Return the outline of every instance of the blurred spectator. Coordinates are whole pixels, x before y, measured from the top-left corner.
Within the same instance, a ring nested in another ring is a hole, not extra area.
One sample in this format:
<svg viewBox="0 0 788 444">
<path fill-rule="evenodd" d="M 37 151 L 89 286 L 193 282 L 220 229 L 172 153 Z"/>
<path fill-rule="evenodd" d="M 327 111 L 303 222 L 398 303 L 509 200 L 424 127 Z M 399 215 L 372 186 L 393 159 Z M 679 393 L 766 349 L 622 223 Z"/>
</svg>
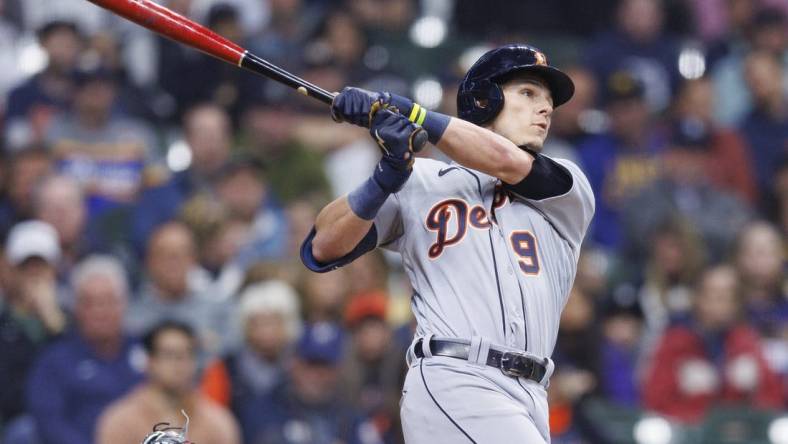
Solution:
<svg viewBox="0 0 788 444">
<path fill-rule="evenodd" d="M 112 112 L 118 88 L 116 75 L 102 67 L 78 72 L 72 113 L 61 114 L 53 120 L 46 137 L 52 149 L 60 171 L 75 178 L 84 185 L 90 214 L 97 215 L 107 210 L 130 204 L 135 201 L 142 184 L 143 171 L 156 146 L 154 135 L 149 127 L 143 123 Z"/>
<path fill-rule="evenodd" d="M 284 257 L 288 233 L 285 214 L 275 201 L 275 198 L 269 190 L 260 165 L 252 159 L 239 157 L 227 163 L 218 173 L 216 184 L 217 197 L 231 217 L 245 224 L 247 234 L 237 255 L 234 259 L 244 270 L 255 261 L 265 259 L 280 258 Z"/>
<path fill-rule="evenodd" d="M 344 306 L 348 297 L 350 273 L 344 267 L 325 273 L 314 273 L 303 269 L 301 278 L 298 282 L 302 287 L 300 292 L 304 299 L 304 319 L 309 322 L 315 322 L 324 321 L 337 323 L 341 321 Z"/>
<path fill-rule="evenodd" d="M 712 115 L 716 107 L 713 86 L 708 77 L 695 80 L 688 80 L 683 83 L 675 99 L 673 113 L 674 125 L 681 127 L 675 129 L 692 139 L 705 142 L 708 146 L 705 172 L 714 186 L 734 194 L 743 201 L 751 205 L 756 203 L 758 191 L 754 175 L 752 154 L 740 133 L 733 129 L 717 127 Z"/>
<path fill-rule="evenodd" d="M 182 410 L 189 414 L 190 420 L 187 438 L 196 442 L 219 444 L 236 444 L 241 442 L 239 430 L 236 422 L 228 410 L 210 400 L 195 389 L 195 379 L 197 375 L 197 359 L 199 344 L 194 331 L 188 325 L 170 321 L 165 321 L 153 327 L 142 340 L 147 353 L 146 382 L 107 408 L 98 421 L 95 442 L 99 444 L 138 444 L 149 434 L 156 423 L 167 422 L 175 426 L 183 423 Z"/>
<path fill-rule="evenodd" d="M 238 122 L 241 112 L 252 101 L 262 99 L 266 80 L 258 76 L 216 59 L 210 55 L 194 52 L 194 54 L 184 54 L 176 60 L 162 61 L 166 70 L 169 64 L 183 62 L 167 71 L 170 77 L 159 79 L 165 87 L 174 96 L 180 112 L 200 103 L 211 103 L 226 110 L 234 122 Z M 248 47 L 247 37 L 242 26 L 238 9 L 230 3 L 216 2 L 210 7 L 204 22 L 207 27 L 219 35 L 243 47 Z M 161 42 L 162 46 L 180 45 L 173 42 Z M 172 53 L 179 53 L 183 50 L 172 48 Z M 189 72 L 189 76 L 183 76 L 183 72 Z"/>
<path fill-rule="evenodd" d="M 249 46 L 250 51 L 271 62 L 291 71 L 300 68 L 302 61 L 304 44 L 314 32 L 322 17 L 319 3 L 296 0 L 269 0 L 270 20 L 267 27 L 255 35 L 251 36 Z M 272 81 L 267 86 L 276 89 Z"/>
<path fill-rule="evenodd" d="M 613 286 L 612 301 L 636 301 L 645 325 L 641 347 L 643 356 L 649 356 L 667 326 L 676 319 L 685 317 L 691 308 L 692 300 L 692 285 L 696 281 L 706 262 L 705 244 L 693 224 L 682 218 L 666 219 L 649 234 L 648 243 L 643 249 L 648 255 L 644 264 L 623 263 L 622 268 L 629 267 L 630 279 Z"/>
<path fill-rule="evenodd" d="M 773 225 L 757 220 L 743 228 L 740 232 L 735 251 L 735 265 L 740 275 L 744 309 L 750 323 L 764 336 L 777 339 L 788 336 L 788 297 L 786 283 L 784 238 Z"/>
<path fill-rule="evenodd" d="M 649 239 L 649 235 L 660 224 L 675 217 L 686 218 L 694 226 L 703 238 L 710 261 L 718 261 L 726 255 L 733 243 L 735 236 L 751 216 L 751 210 L 733 195 L 713 186 L 707 172 L 707 161 L 710 157 L 708 141 L 704 134 L 694 132 L 680 125 L 673 129 L 670 146 L 663 154 L 664 172 L 661 178 L 641 191 L 626 202 L 623 218 L 628 244 L 636 251 L 644 252 L 642 240 Z"/>
<path fill-rule="evenodd" d="M 61 276 L 69 273 L 74 264 L 78 261 L 87 253 L 89 238 L 94 236 L 98 233 L 87 233 L 85 229 L 87 222 L 87 211 L 82 190 L 76 180 L 68 176 L 60 175 L 53 175 L 43 179 L 38 185 L 35 191 L 33 202 L 35 209 L 34 213 L 36 218 L 52 225 L 58 233 L 61 255 L 59 272 Z"/>
<path fill-rule="evenodd" d="M 318 150 L 322 147 L 313 140 L 311 134 L 321 138 L 323 144 L 328 143 L 338 147 L 337 138 L 323 131 L 326 125 L 339 126 L 322 116 L 318 117 L 322 122 L 316 126 L 311 118 L 305 118 L 296 113 L 291 103 L 274 103 L 267 106 L 256 105 L 249 108 L 244 116 L 242 132 L 249 153 L 265 167 L 266 178 L 275 196 L 286 203 L 298 198 L 307 198 L 314 197 L 326 199 L 330 196 L 329 185 L 323 163 L 323 156 Z M 308 132 L 307 137 L 301 137 L 303 132 Z"/>
<path fill-rule="evenodd" d="M 144 190 L 141 195 L 134 213 L 132 240 L 141 251 L 153 230 L 159 225 L 174 218 L 179 212 L 182 204 L 197 192 L 210 189 L 213 177 L 226 162 L 230 153 L 232 138 L 230 120 L 226 112 L 218 106 L 207 104 L 199 104 L 190 109 L 184 117 L 183 125 L 184 139 L 191 153 L 191 161 L 188 168 L 174 173 L 168 181 L 160 185 Z"/>
<path fill-rule="evenodd" d="M 337 442 L 359 443 L 360 418 L 342 396 L 339 372 L 342 355 L 343 333 L 335 324 L 318 323 L 306 327 L 296 346 L 296 354 L 289 372 L 289 379 L 286 384 L 277 386 L 268 401 L 261 403 L 254 409 L 251 417 L 241 416 L 241 421 L 257 426 L 244 441 L 250 444 L 275 442 L 280 443 L 294 443 L 307 442 L 315 444 L 329 444 Z M 373 438 L 365 442 L 379 442 Z"/>
<path fill-rule="evenodd" d="M 606 82 L 607 111 L 610 119 L 610 129 L 606 133 L 590 137 L 577 148 L 585 171 L 596 197 L 596 211 L 588 239 L 609 250 L 614 250 L 622 246 L 623 239 L 620 218 L 623 203 L 659 177 L 660 167 L 658 155 L 664 147 L 664 142 L 653 126 L 653 120 L 644 98 L 644 87 L 641 81 L 626 71 L 618 71 L 611 75 Z"/>
<path fill-rule="evenodd" d="M 241 428 L 248 441 L 258 425 L 257 416 L 260 412 L 255 410 L 276 388 L 284 383 L 293 345 L 300 335 L 301 323 L 299 309 L 298 296 L 289 285 L 281 281 L 271 281 L 251 285 L 241 295 L 239 301 L 239 322 L 243 341 L 238 351 L 206 368 L 202 383 L 203 392 L 218 402 L 228 406 L 242 419 Z"/>
<path fill-rule="evenodd" d="M 741 123 L 741 130 L 750 146 L 759 188 L 762 194 L 768 193 L 774 180 L 776 169 L 781 159 L 788 155 L 788 97 L 785 85 L 788 85 L 788 63 L 781 67 L 779 60 L 765 52 L 754 52 L 747 57 L 744 63 L 746 81 L 753 98 L 753 109 Z"/>
<path fill-rule="evenodd" d="M 525 29 L 534 36 L 541 34 L 567 36 L 587 36 L 610 26 L 618 0 L 596 0 L 593 4 L 580 0 L 555 0 L 548 2 L 537 0 L 521 0 L 517 2 L 506 0 L 488 0 L 483 2 L 456 2 L 453 6 L 455 10 L 455 20 L 459 35 L 472 36 L 477 39 L 497 40 L 513 33 L 522 33 Z"/>
<path fill-rule="evenodd" d="M 602 331 L 602 338 L 599 345 L 599 393 L 612 403 L 631 408 L 641 405 L 640 381 L 642 376 L 640 366 L 644 357 L 643 337 L 644 327 L 643 317 L 644 313 L 636 298 L 632 294 L 614 294 L 603 302 L 601 311 Z"/>
<path fill-rule="evenodd" d="M 57 342 L 43 350 L 31 372 L 27 385 L 27 404 L 36 424 L 41 443 L 74 444 L 94 441 L 93 433 L 96 421 L 106 406 L 123 395 L 141 380 L 144 360 L 141 347 L 122 332 L 123 316 L 126 305 L 128 289 L 125 273 L 117 260 L 108 256 L 91 256 L 76 266 L 72 274 L 72 283 L 75 295 L 74 329 Z"/>
<path fill-rule="evenodd" d="M 48 151 L 41 147 L 31 146 L 12 154 L 8 160 L 4 197 L 0 203 L 0 230 L 3 235 L 7 234 L 11 227 L 15 224 L 26 219 L 33 217 L 34 190 L 39 181 L 50 172 L 52 162 Z"/>
<path fill-rule="evenodd" d="M 194 288 L 194 277 L 199 271 L 196 261 L 196 253 L 193 235 L 181 222 L 170 222 L 156 229 L 152 234 L 148 244 L 145 265 L 145 278 L 139 294 L 131 304 L 126 321 L 127 328 L 133 333 L 140 334 L 164 319 L 175 319 L 188 324 L 196 331 L 200 340 L 200 348 L 210 356 L 214 355 L 220 351 L 226 339 L 220 334 L 225 330 L 226 308 L 200 288 Z"/>
<path fill-rule="evenodd" d="M 385 438 L 386 443 L 401 441 L 401 426 L 399 422 L 399 401 L 406 368 L 403 364 L 404 349 L 394 340 L 392 328 L 387 322 L 388 296 L 381 292 L 358 293 L 352 297 L 345 309 L 344 321 L 352 337 L 342 367 L 343 385 L 343 394 L 374 426 L 378 435 Z"/>
<path fill-rule="evenodd" d="M 715 109 L 715 117 L 722 125 L 731 126 L 738 126 L 757 103 L 757 92 L 750 88 L 741 87 L 746 83 L 746 75 L 745 61 L 751 53 L 764 52 L 770 55 L 782 66 L 782 81 L 784 85 L 788 80 L 788 23 L 785 12 L 777 8 L 767 7 L 760 7 L 756 12 L 745 31 L 746 39 L 739 44 L 732 47 L 730 54 L 718 62 L 711 73 L 715 88 L 715 93 L 718 105 Z M 744 3 L 742 0 L 735 3 Z"/>
<path fill-rule="evenodd" d="M 74 22 L 54 20 L 41 27 L 37 33 L 38 40 L 46 54 L 48 62 L 44 70 L 34 75 L 10 92 L 7 103 L 6 116 L 5 135 L 8 147 L 17 148 L 43 141 L 53 118 L 57 113 L 66 111 L 70 108 L 74 87 L 72 74 L 75 68 L 83 44 L 81 35 Z"/>
<path fill-rule="evenodd" d="M 758 408 L 780 408 L 783 404 L 783 393 L 780 381 L 769 368 L 760 347 L 758 334 L 747 324 L 742 321 L 738 278 L 732 268 L 719 265 L 704 272 L 699 281 L 695 294 L 693 316 L 685 322 L 678 324 L 666 331 L 653 358 L 651 367 L 643 384 L 645 407 L 685 422 L 694 423 L 701 421 L 709 408 L 720 403 L 736 403 Z"/>
<path fill-rule="evenodd" d="M 0 313 L 0 348 L 4 357 L 0 360 L 0 384 L 3 388 L 0 392 L 0 421 L 5 422 L 24 412 L 23 401 L 24 386 L 29 370 L 41 348 L 48 342 L 62 332 L 66 325 L 66 317 L 57 300 L 56 290 L 55 267 L 60 255 L 56 231 L 49 225 L 40 221 L 27 221 L 15 225 L 10 232 L 5 245 L 5 260 L 3 266 L 9 268 L 4 273 L 5 285 Z"/>
<path fill-rule="evenodd" d="M 209 273 L 209 290 L 216 300 L 228 299 L 238 291 L 249 267 L 260 261 L 283 259 L 287 253 L 288 229 L 286 216 L 271 194 L 260 167 L 252 158 L 238 157 L 231 160 L 218 171 L 214 183 L 216 195 L 205 193 L 196 196 L 183 206 L 182 219 L 199 233 L 200 258 Z"/>
<path fill-rule="evenodd" d="M 562 441 L 581 433 L 582 420 L 577 417 L 582 414 L 578 406 L 582 403 L 584 398 L 594 393 L 598 389 L 600 376 L 599 372 L 600 360 L 599 352 L 600 332 L 595 320 L 595 311 L 593 302 L 587 294 L 575 286 L 572 290 L 562 313 L 553 359 L 556 365 L 556 371 L 552 378 L 548 391 L 551 435 Z M 615 377 L 621 377 L 620 370 Z"/>
<path fill-rule="evenodd" d="M 678 63 L 679 45 L 674 36 L 664 31 L 665 2 L 661 0 L 621 0 L 618 4 L 616 12 L 616 22 L 613 28 L 598 35 L 596 39 L 590 42 L 585 53 L 585 61 L 602 85 L 618 70 L 625 69 L 644 81 L 643 97 L 650 110 L 659 111 L 666 108 L 680 78 L 678 71 Z"/>
</svg>

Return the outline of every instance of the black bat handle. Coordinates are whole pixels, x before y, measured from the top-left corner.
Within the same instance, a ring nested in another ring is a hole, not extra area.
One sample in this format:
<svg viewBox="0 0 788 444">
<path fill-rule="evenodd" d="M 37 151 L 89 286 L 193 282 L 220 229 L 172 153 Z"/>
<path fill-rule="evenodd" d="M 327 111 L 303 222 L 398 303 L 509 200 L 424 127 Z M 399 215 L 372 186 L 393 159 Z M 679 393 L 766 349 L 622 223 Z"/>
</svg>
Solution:
<svg viewBox="0 0 788 444">
<path fill-rule="evenodd" d="M 295 89 L 305 95 L 316 98 L 326 104 L 330 105 L 333 101 L 334 95 L 324 89 L 296 76 L 281 68 L 247 51 L 244 55 L 239 63 L 240 67 L 264 76 L 271 78 Z"/>
</svg>

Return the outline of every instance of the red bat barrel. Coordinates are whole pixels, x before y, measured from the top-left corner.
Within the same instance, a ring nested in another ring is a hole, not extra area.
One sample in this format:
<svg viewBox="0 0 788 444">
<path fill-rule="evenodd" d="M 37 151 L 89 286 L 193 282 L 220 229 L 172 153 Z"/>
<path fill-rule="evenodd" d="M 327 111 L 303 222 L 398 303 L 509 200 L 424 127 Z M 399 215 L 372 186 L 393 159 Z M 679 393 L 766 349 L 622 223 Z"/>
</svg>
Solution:
<svg viewBox="0 0 788 444">
<path fill-rule="evenodd" d="M 131 21 L 165 36 L 193 47 L 213 56 L 234 64 L 239 65 L 245 52 L 243 48 L 206 28 L 150 0 L 87 0 L 93 3 L 111 11 Z"/>
</svg>

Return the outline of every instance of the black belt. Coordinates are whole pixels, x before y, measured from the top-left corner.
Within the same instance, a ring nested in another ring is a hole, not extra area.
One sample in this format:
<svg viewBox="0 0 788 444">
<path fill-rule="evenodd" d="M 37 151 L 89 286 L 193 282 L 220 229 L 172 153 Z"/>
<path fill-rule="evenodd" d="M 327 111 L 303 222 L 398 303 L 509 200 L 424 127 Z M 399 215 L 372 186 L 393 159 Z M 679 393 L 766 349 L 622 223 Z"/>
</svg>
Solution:
<svg viewBox="0 0 788 444">
<path fill-rule="evenodd" d="M 508 351 L 502 351 L 490 348 L 487 355 L 486 364 L 493 367 L 498 368 L 506 375 L 516 377 L 523 377 L 534 381 L 540 383 L 544 377 L 547 371 L 546 366 L 531 357 L 521 353 Z M 430 350 L 432 355 L 450 357 L 467 360 L 470 352 L 470 345 L 465 343 L 433 339 L 430 340 Z M 417 358 L 423 358 L 422 345 L 422 339 L 419 339 L 414 346 L 414 353 Z"/>
</svg>

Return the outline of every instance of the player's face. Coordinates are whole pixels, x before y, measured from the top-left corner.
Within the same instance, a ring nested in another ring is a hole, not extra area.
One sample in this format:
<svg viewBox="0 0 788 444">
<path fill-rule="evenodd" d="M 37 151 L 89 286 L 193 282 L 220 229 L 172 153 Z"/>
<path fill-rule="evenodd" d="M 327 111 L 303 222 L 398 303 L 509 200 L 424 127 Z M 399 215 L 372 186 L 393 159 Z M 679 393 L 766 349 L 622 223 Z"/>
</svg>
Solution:
<svg viewBox="0 0 788 444">
<path fill-rule="evenodd" d="M 493 131 L 507 138 L 519 146 L 526 146 L 535 151 L 540 151 L 549 130 L 553 108 L 553 101 L 550 90 L 544 82 L 534 75 L 524 74 L 506 82 L 502 86 L 504 97 L 504 107 L 489 127 Z"/>
</svg>

